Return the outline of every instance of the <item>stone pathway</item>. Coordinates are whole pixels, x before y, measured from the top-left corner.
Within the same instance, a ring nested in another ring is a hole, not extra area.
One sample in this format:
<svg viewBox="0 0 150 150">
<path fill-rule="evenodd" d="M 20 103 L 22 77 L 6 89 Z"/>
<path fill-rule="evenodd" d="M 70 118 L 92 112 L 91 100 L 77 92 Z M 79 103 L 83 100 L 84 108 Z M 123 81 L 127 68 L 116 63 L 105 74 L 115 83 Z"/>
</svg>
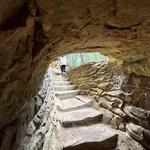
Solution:
<svg viewBox="0 0 150 150">
<path fill-rule="evenodd" d="M 116 147 L 118 134 L 115 133 L 114 130 L 109 127 L 105 125 L 100 123 L 102 119 L 103 115 L 101 112 L 92 107 L 92 101 L 89 97 L 80 95 L 80 90 L 76 89 L 76 85 L 71 85 L 71 82 L 58 75 L 55 79 L 54 83 L 54 87 L 56 91 L 55 94 L 57 95 L 55 96 L 59 98 L 60 106 L 59 105 L 58 109 L 60 112 L 62 119 L 61 117 L 62 133 L 61 140 L 63 145 L 63 149 L 66 150 L 80 150 L 80 149 L 84 150 L 93 149 L 97 150 L 102 149 L 112 149 Z"/>
<path fill-rule="evenodd" d="M 71 84 L 71 81 L 68 81 L 68 79 L 64 78 L 58 73 L 55 77 L 53 83 L 54 83 L 55 93 L 56 97 L 57 97 L 60 104 L 57 108 L 59 112 L 61 115 L 61 133 L 60 138 L 62 145 L 62 149 L 65 150 L 114 150 L 112 149 L 118 150 L 122 150 L 137 149 L 142 150 L 142 147 L 139 148 L 139 145 L 136 143 L 125 134 L 123 134 L 119 131 L 111 128 L 110 126 L 106 125 L 101 122 L 103 118 L 103 112 L 101 112 L 95 108 L 94 109 L 92 97 L 91 98 L 87 96 L 80 95 L 80 90 L 78 90 L 76 86 Z M 138 145 L 133 148 L 133 144 Z"/>
</svg>

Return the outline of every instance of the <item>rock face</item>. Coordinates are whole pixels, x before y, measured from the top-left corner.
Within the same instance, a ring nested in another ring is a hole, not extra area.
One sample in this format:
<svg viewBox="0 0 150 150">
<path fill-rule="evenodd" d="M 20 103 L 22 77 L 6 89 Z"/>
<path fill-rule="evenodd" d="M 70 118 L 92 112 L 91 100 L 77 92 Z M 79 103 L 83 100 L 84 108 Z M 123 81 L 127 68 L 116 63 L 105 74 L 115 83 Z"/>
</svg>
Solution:
<svg viewBox="0 0 150 150">
<path fill-rule="evenodd" d="M 114 0 L 78 0 L 74 1 L 58 0 L 8 0 L 0 0 L 0 61 L 1 59 L 0 68 L 0 98 L 1 96 L 0 105 L 0 132 L 4 135 L 5 132 L 14 132 L 14 128 L 16 129 L 19 119 L 25 106 L 29 109 L 30 107 L 28 103 L 33 103 L 32 100 L 33 96 L 37 94 L 47 68 L 50 61 L 60 55 L 78 51 L 100 51 L 112 58 L 119 64 L 122 64 L 126 71 L 137 74 L 142 78 L 150 76 L 150 58 L 150 25 L 150 0 L 133 0 L 135 1 L 125 0 L 120 1 Z M 145 99 L 145 94 L 141 96 Z"/>
<path fill-rule="evenodd" d="M 31 101 L 25 103 L 23 107 L 20 111 L 20 115 L 18 118 L 8 125 L 1 130 L 0 142 L 0 149 L 3 150 L 10 150 L 8 149 L 15 150 L 28 150 L 39 149 L 42 147 L 46 150 L 50 149 L 50 148 L 54 149 L 56 139 L 54 137 L 56 132 L 54 131 L 57 131 L 56 126 L 58 122 L 57 117 L 56 107 L 56 103 L 53 85 L 52 84 L 51 77 L 52 71 L 48 70 L 44 77 L 44 82 L 43 82 L 41 87 L 37 94 L 33 97 Z"/>
<path fill-rule="evenodd" d="M 104 113 L 103 121 L 108 124 L 115 128 L 128 133 L 131 137 L 143 144 L 146 148 L 150 148 L 150 146 L 147 141 L 150 137 L 150 101 L 149 103 L 150 91 L 149 93 L 150 85 L 149 83 L 150 79 L 147 77 L 143 77 L 133 74 L 128 74 L 123 71 L 122 72 L 122 68 L 110 62 L 107 57 L 106 59 L 101 61 L 97 63 L 90 63 L 74 69 L 69 72 L 69 77 L 73 82 L 75 84 L 80 88 L 82 93 L 93 96 L 95 98 L 96 104 Z"/>
<path fill-rule="evenodd" d="M 31 118 L 29 122 L 27 122 L 27 126 L 28 127 L 24 128 L 25 132 L 21 138 L 21 140 L 19 144 L 18 145 L 17 150 L 23 150 L 21 149 L 28 150 L 38 150 L 42 149 L 44 150 L 55 149 L 56 145 L 58 139 L 56 137 L 57 132 L 57 128 L 59 123 L 57 110 L 56 109 L 57 101 L 55 97 L 54 90 L 51 79 L 53 72 L 49 69 L 45 75 L 44 77 L 44 81 L 42 87 L 38 93 L 33 99 L 35 104 L 34 112 L 34 116 Z M 58 144 L 57 144 L 58 147 L 60 145 Z"/>
<path fill-rule="evenodd" d="M 121 131 L 113 129 L 108 125 L 107 125 L 102 122 L 103 118 L 103 115 L 105 115 L 105 111 L 96 109 L 93 104 L 94 104 L 94 99 L 89 96 L 83 95 L 82 96 L 80 92 L 79 95 L 77 95 L 72 94 L 71 98 L 69 93 L 69 95 L 67 95 L 67 99 L 63 99 L 60 95 L 57 96 L 58 102 L 57 111 L 61 114 L 60 119 L 61 126 L 60 129 L 59 137 L 62 149 L 65 150 L 90 150 L 92 149 L 97 150 L 101 149 L 106 150 L 111 149 L 126 150 L 130 149 L 134 150 L 138 149 L 139 150 L 144 150 L 144 148 L 137 142 L 128 136 L 128 135 Z M 57 82 L 57 86 L 59 86 L 62 82 L 63 81 L 73 84 L 68 81 L 69 80 L 64 78 L 59 74 L 55 74 L 55 78 L 53 79 L 61 82 Z M 68 89 L 63 88 L 59 89 L 62 93 L 61 93 L 63 96 L 63 92 L 68 92 L 73 89 L 68 85 L 63 85 L 63 87 L 68 87 Z M 60 76 L 59 78 L 57 77 Z"/>
</svg>

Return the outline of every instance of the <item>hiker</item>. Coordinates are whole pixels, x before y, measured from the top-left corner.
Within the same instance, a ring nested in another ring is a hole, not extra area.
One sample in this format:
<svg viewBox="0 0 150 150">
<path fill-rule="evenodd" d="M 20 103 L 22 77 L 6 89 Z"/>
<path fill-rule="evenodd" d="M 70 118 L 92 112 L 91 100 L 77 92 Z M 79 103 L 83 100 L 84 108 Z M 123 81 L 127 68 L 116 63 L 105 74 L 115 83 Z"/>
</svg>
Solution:
<svg viewBox="0 0 150 150">
<path fill-rule="evenodd" d="M 66 76 L 66 72 L 65 68 L 66 70 L 67 61 L 65 56 L 61 56 L 63 57 L 59 57 L 60 67 L 62 75 L 63 76 L 65 77 Z"/>
</svg>

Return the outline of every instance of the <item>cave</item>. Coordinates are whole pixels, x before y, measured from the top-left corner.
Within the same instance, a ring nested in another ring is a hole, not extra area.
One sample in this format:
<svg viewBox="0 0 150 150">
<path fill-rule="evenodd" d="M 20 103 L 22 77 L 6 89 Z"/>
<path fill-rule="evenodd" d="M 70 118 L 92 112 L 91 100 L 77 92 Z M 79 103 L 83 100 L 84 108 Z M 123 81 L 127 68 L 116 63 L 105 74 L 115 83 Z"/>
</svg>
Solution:
<svg viewBox="0 0 150 150">
<path fill-rule="evenodd" d="M 111 126 L 119 132 L 123 132 L 127 135 L 122 149 L 137 149 L 141 150 L 150 148 L 149 142 L 150 138 L 150 61 L 150 0 L 121 0 L 72 0 L 68 1 L 62 0 L 6 0 L 0 0 L 0 61 L 0 134 L 0 150 L 50 150 L 59 150 L 61 146 L 60 142 L 56 140 L 55 133 L 53 136 L 54 128 L 58 122 L 57 117 L 49 117 L 50 112 L 57 116 L 55 108 L 55 99 L 52 79 L 53 74 L 59 75 L 51 71 L 47 71 L 51 62 L 60 56 L 72 53 L 83 52 L 100 52 L 108 58 L 97 63 L 89 63 L 76 68 L 68 72 L 68 77 L 74 85 L 81 89 L 81 94 L 92 96 L 95 107 L 103 109 L 103 123 Z M 69 147 L 65 149 L 92 149 L 93 145 L 89 145 L 90 142 L 84 145 L 80 144 L 79 147 Z M 99 149 L 110 149 L 107 140 L 101 146 L 96 142 L 92 144 Z M 45 99 L 49 95 L 49 100 Z M 47 130 L 43 129 L 46 125 Z M 130 136 L 130 140 L 126 138 Z"/>
</svg>

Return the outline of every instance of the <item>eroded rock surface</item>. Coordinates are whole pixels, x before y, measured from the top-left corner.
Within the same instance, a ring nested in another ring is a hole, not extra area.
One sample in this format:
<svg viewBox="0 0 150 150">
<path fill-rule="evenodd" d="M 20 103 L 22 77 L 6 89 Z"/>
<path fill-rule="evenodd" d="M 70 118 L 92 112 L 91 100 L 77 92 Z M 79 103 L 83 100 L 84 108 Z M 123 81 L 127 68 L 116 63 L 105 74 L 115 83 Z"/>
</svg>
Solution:
<svg viewBox="0 0 150 150">
<path fill-rule="evenodd" d="M 147 148 L 150 146 L 147 141 L 149 140 L 150 136 L 150 126 L 149 122 L 150 104 L 149 99 L 150 95 L 149 90 L 150 85 L 149 83 L 150 79 L 147 77 L 140 76 L 133 74 L 128 74 L 123 71 L 121 67 L 115 64 L 116 63 L 109 62 L 108 58 L 96 63 L 90 63 L 79 67 L 74 69 L 69 72 L 69 77 L 73 82 L 75 84 L 80 88 L 82 93 L 93 96 L 95 98 L 96 104 L 100 111 L 104 112 L 103 122 L 109 124 L 114 128 L 126 132 L 133 138 L 141 143 Z"/>
<path fill-rule="evenodd" d="M 31 122 L 28 122 L 25 132 L 25 135 L 27 136 L 23 136 L 19 146 L 17 149 L 20 150 L 24 149 L 25 150 L 38 150 L 42 149 L 45 150 L 54 149 L 58 149 L 57 146 L 59 147 L 59 144 L 55 144 L 58 142 L 57 135 L 56 136 L 59 122 L 58 111 L 56 110 L 57 100 L 54 93 L 54 90 L 52 82 L 52 77 L 53 71 L 49 68 L 47 72 L 44 77 L 44 81 L 42 87 L 36 96 L 34 96 L 35 108 L 34 115 L 30 121 Z"/>
<path fill-rule="evenodd" d="M 106 119 L 105 116 L 106 116 L 105 111 L 96 109 L 96 107 L 92 104 L 94 104 L 94 100 L 92 97 L 80 94 L 75 96 L 73 93 L 71 97 L 70 96 L 69 91 L 72 90 L 69 86 L 70 85 L 63 85 L 63 87 L 68 87 L 67 91 L 65 88 L 60 89 L 63 96 L 63 92 L 67 93 L 68 91 L 67 98 L 68 99 L 64 99 L 59 95 L 57 96 L 57 91 L 56 94 L 57 98 L 59 103 L 58 104 L 57 109 L 61 115 L 60 121 L 61 123 L 61 131 L 59 134 L 61 146 L 63 150 L 77 150 L 75 149 L 82 150 L 90 150 L 92 149 L 97 150 L 101 149 L 105 150 L 112 149 L 127 150 L 131 149 L 136 150 L 136 149 L 140 150 L 144 150 L 144 149 L 141 144 L 140 144 L 128 136 L 128 135 L 121 131 L 113 129 L 107 124 L 107 125 L 103 122 L 102 121 Z M 55 80 L 60 81 L 62 81 L 60 82 L 56 82 L 58 87 L 61 83 L 63 81 L 73 84 L 68 81 L 69 80 L 62 77 L 59 78 L 55 78 Z M 55 75 L 56 77 L 60 75 Z M 114 122 L 115 124 L 115 119 Z"/>
<path fill-rule="evenodd" d="M 142 76 L 150 76 L 150 58 L 150 25 L 150 0 L 133 0 L 135 1 L 127 0 L 118 1 L 116 0 L 78 0 L 74 1 L 58 0 L 6 0 L 0 0 L 0 61 L 0 98 L 0 129 L 2 134 L 9 132 L 13 132 L 11 126 L 15 126 L 16 130 L 18 122 L 25 106 L 29 111 L 31 105 L 31 115 L 32 113 L 32 97 L 37 94 L 49 63 L 53 59 L 60 55 L 78 51 L 100 51 L 110 57 L 118 63 L 123 65 L 126 71 L 140 75 L 140 78 L 145 78 Z M 139 96 L 145 99 L 145 94 Z M 97 89 L 93 90 L 93 95 Z M 146 102 L 144 106 L 149 106 Z M 139 103 L 139 106 L 144 104 Z M 7 132 L 7 127 L 10 128 Z M 104 88 L 107 83 L 105 83 Z"/>
</svg>

